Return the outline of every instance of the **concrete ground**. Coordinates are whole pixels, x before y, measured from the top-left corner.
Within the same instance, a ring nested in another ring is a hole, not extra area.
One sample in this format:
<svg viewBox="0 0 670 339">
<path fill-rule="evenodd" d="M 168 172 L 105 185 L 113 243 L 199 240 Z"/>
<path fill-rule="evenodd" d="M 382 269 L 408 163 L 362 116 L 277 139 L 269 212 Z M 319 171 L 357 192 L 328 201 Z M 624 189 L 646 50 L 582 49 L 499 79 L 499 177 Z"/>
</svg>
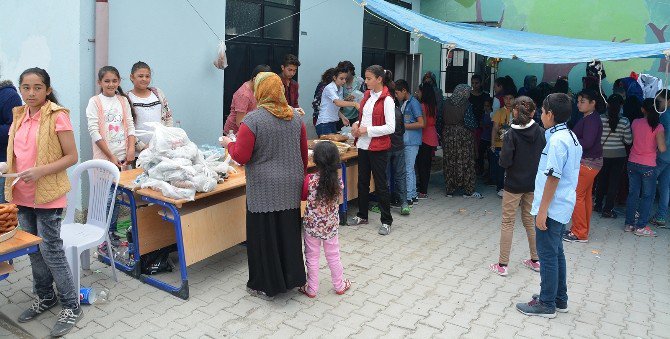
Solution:
<svg viewBox="0 0 670 339">
<path fill-rule="evenodd" d="M 539 274 L 521 266 L 521 260 L 529 256 L 525 234 L 518 219 L 513 242 L 509 277 L 499 277 L 488 270 L 488 265 L 497 261 L 501 202 L 491 188 L 483 188 L 484 200 L 443 197 L 440 174 L 434 174 L 429 199 L 421 201 L 407 218 L 395 212 L 392 233 L 386 237 L 377 235 L 378 216 L 371 213 L 371 224 L 361 227 L 341 227 L 340 239 L 345 275 L 353 281 L 353 288 L 342 297 L 332 291 L 328 269 L 322 257 L 321 284 L 318 298 L 310 299 L 294 291 L 278 297 L 273 301 L 265 301 L 248 295 L 245 290 L 247 271 L 245 247 L 237 246 L 189 268 L 190 300 L 184 301 L 124 275 L 115 284 L 107 267 L 94 261 L 92 272 L 84 272 L 83 286 L 106 286 L 112 290 L 111 303 L 84 307 L 84 317 L 68 338 L 154 337 L 158 338 L 241 337 L 395 337 L 536 338 L 540 336 L 554 338 L 670 338 L 670 230 L 658 230 L 658 238 L 639 238 L 623 231 L 623 220 L 593 218 L 590 243 L 565 245 L 568 272 L 569 312 L 550 319 L 523 316 L 515 310 L 514 303 L 529 301 L 530 295 L 539 291 Z M 0 313 L 14 320 L 32 302 L 30 266 L 26 257 L 15 262 L 17 271 L 0 284 Z M 37 338 L 46 337 L 55 320 L 57 310 L 21 326 Z"/>
</svg>

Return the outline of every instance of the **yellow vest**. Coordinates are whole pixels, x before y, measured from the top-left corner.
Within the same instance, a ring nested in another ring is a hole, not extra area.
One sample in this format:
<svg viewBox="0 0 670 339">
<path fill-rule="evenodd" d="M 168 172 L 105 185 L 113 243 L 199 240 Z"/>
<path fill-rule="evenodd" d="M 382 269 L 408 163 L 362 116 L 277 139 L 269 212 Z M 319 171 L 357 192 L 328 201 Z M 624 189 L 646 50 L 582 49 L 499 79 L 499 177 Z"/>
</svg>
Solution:
<svg viewBox="0 0 670 339">
<path fill-rule="evenodd" d="M 69 110 L 47 100 L 41 110 L 37 140 L 37 155 L 36 166 L 41 166 L 52 163 L 63 157 L 61 145 L 55 130 L 56 120 L 59 112 L 65 112 L 69 117 Z M 37 180 L 34 204 L 38 205 L 51 202 L 65 195 L 70 189 L 70 183 L 65 170 L 57 173 L 46 175 Z M 21 106 L 13 109 L 13 123 L 10 128 L 7 152 L 8 173 L 16 173 L 14 161 L 14 143 L 15 133 L 21 125 L 28 111 L 27 106 Z M 6 180 L 5 185 L 5 196 L 6 200 L 12 202 L 13 194 L 12 180 Z"/>
</svg>

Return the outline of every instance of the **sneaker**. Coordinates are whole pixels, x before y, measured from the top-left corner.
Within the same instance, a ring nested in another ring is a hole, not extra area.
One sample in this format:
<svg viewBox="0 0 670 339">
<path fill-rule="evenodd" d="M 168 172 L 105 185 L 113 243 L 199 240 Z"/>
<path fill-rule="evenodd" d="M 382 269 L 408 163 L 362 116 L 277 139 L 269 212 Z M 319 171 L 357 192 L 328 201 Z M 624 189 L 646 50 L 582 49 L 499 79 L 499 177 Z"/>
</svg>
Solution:
<svg viewBox="0 0 670 339">
<path fill-rule="evenodd" d="M 608 218 L 615 219 L 619 216 L 618 215 L 615 211 L 603 211 L 601 215 L 601 218 Z"/>
<path fill-rule="evenodd" d="M 655 225 L 661 228 L 666 228 L 666 220 L 662 218 L 659 218 L 655 217 L 650 220 L 650 223 Z"/>
<path fill-rule="evenodd" d="M 508 274 L 507 266 L 500 266 L 500 264 L 498 263 L 493 264 L 489 265 L 489 269 L 497 274 L 501 276 L 507 276 Z"/>
<path fill-rule="evenodd" d="M 588 239 L 580 239 L 575 236 L 572 232 L 568 231 L 563 235 L 563 241 L 570 242 L 587 243 L 588 241 Z"/>
<path fill-rule="evenodd" d="M 403 205 L 399 202 L 391 202 L 390 205 L 391 208 L 401 208 L 402 206 Z"/>
<path fill-rule="evenodd" d="M 469 195 L 465 194 L 464 193 L 463 198 L 483 199 L 484 198 L 483 195 L 478 192 L 475 192 Z"/>
<path fill-rule="evenodd" d="M 648 226 L 643 227 L 645 228 L 639 228 L 634 231 L 635 236 L 650 237 L 655 237 L 657 236 L 655 231 L 651 230 L 652 229 Z"/>
<path fill-rule="evenodd" d="M 419 199 L 418 197 L 414 197 L 412 200 L 413 204 L 417 204 L 419 203 Z"/>
<path fill-rule="evenodd" d="M 406 216 L 410 215 L 411 210 L 409 206 L 405 206 L 401 208 L 400 214 L 404 216 Z"/>
<path fill-rule="evenodd" d="M 568 307 L 567 302 L 564 302 L 558 299 L 555 300 L 556 306 L 556 308 L 557 312 L 562 313 L 567 313 L 568 311 Z M 539 294 L 534 294 L 532 297 L 533 300 L 539 300 Z"/>
<path fill-rule="evenodd" d="M 109 235 L 111 243 L 113 248 L 116 248 L 124 245 L 120 237 L 116 234 L 112 232 L 110 232 Z"/>
<path fill-rule="evenodd" d="M 366 219 L 361 218 L 357 216 L 350 218 L 348 224 L 352 226 L 362 225 L 364 224 L 368 224 L 368 220 Z"/>
<path fill-rule="evenodd" d="M 274 296 L 271 297 L 266 294 L 265 292 L 257 290 L 252 289 L 248 287 L 247 286 L 247 291 L 250 295 L 258 298 L 263 300 L 270 301 L 274 300 Z"/>
<path fill-rule="evenodd" d="M 454 193 L 452 192 L 446 192 L 445 195 L 447 198 L 452 198 Z"/>
<path fill-rule="evenodd" d="M 417 199 L 420 200 L 424 200 L 428 199 L 428 194 L 424 193 L 418 193 L 418 195 Z"/>
<path fill-rule="evenodd" d="M 386 224 L 382 224 L 378 231 L 378 234 L 382 235 L 386 235 L 390 234 L 391 230 L 391 225 Z"/>
<path fill-rule="evenodd" d="M 504 192 L 504 191 L 502 188 L 500 191 L 499 189 L 497 193 L 498 197 L 503 198 Z"/>
<path fill-rule="evenodd" d="M 381 210 L 379 206 L 375 205 L 374 205 L 370 207 L 369 210 L 370 211 L 374 213 L 381 213 Z"/>
<path fill-rule="evenodd" d="M 59 337 L 63 336 L 72 330 L 77 322 L 83 317 L 83 311 L 81 307 L 77 307 L 76 309 L 68 309 L 64 308 L 58 315 L 57 321 L 52 330 L 50 334 L 53 337 Z"/>
<path fill-rule="evenodd" d="M 52 308 L 58 304 L 58 300 L 55 295 L 50 298 L 43 299 L 37 298 L 30 307 L 30 308 L 25 311 L 19 316 L 18 321 L 20 323 L 24 323 L 32 320 L 39 315 L 48 310 Z"/>
<path fill-rule="evenodd" d="M 407 200 L 407 203 L 410 207 L 414 205 L 414 204 L 413 200 Z"/>
<path fill-rule="evenodd" d="M 522 261 L 522 264 L 532 270 L 538 272 L 540 272 L 540 261 L 534 262 L 530 259 L 526 259 Z"/>
<path fill-rule="evenodd" d="M 525 315 L 532 316 L 537 316 L 549 318 L 551 319 L 556 317 L 556 309 L 554 308 L 553 310 L 549 307 L 545 305 L 538 299 L 533 299 L 527 303 L 518 303 L 515 308 L 520 312 Z"/>
<path fill-rule="evenodd" d="M 635 227 L 631 225 L 625 225 L 624 231 L 627 232 L 633 232 L 635 231 Z"/>
</svg>

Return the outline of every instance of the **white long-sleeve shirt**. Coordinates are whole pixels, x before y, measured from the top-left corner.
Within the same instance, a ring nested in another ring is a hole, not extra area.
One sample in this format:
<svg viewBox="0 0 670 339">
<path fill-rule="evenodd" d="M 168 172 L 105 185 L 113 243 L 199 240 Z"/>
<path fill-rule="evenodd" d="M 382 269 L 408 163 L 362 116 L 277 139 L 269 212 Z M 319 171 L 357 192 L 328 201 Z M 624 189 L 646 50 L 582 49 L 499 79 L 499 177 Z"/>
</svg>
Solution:
<svg viewBox="0 0 670 339">
<path fill-rule="evenodd" d="M 123 109 L 119 100 L 115 97 L 107 97 L 101 93 L 98 96 L 102 104 L 103 110 L 103 115 L 106 121 L 103 125 L 106 131 L 106 141 L 110 150 L 117 158 L 122 160 L 126 158 L 126 140 L 130 135 L 135 135 L 135 129 L 130 106 L 127 100 L 122 100 L 125 106 L 127 126 L 127 131 L 125 130 L 122 119 Z M 87 120 L 88 122 L 87 127 L 95 148 L 96 148 L 95 142 L 102 139 L 99 122 L 98 111 L 95 101 L 95 97 L 92 97 L 89 101 L 86 111 Z"/>
<path fill-rule="evenodd" d="M 367 133 L 359 138 L 357 143 L 357 147 L 368 151 L 372 138 L 392 134 L 395 130 L 395 104 L 393 98 L 389 96 L 384 99 L 384 110 L 385 124 L 380 126 L 372 126 L 372 118 L 374 106 L 381 94 L 381 92 L 375 92 L 371 90 L 370 92 L 370 96 L 363 108 L 362 119 L 360 123 L 360 127 L 367 127 Z"/>
</svg>

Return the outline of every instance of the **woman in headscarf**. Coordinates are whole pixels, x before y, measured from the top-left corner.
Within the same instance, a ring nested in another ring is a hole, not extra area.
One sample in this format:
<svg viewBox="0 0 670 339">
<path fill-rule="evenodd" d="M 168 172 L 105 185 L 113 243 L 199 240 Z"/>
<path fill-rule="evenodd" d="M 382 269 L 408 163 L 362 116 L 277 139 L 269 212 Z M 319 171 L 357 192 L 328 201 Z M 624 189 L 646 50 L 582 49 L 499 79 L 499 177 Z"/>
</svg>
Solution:
<svg viewBox="0 0 670 339">
<path fill-rule="evenodd" d="M 475 191 L 475 165 L 474 142 L 472 132 L 465 127 L 464 119 L 471 106 L 468 100 L 471 88 L 465 84 L 459 84 L 454 90 L 451 96 L 444 102 L 443 117 L 444 122 L 443 139 L 443 169 L 445 180 L 446 197 L 451 197 L 457 189 L 462 189 L 464 198 L 475 198 L 480 199 L 484 197 L 481 194 Z"/>
<path fill-rule="evenodd" d="M 233 159 L 239 163 L 245 165 L 247 206 L 246 219 L 247 247 L 249 274 L 247 289 L 252 295 L 267 299 L 306 283 L 306 278 L 302 253 L 300 204 L 302 187 L 307 163 L 307 143 L 305 126 L 300 117 L 288 104 L 284 95 L 284 87 L 279 76 L 271 72 L 261 72 L 255 77 L 254 92 L 258 108 L 244 116 L 235 142 L 224 136 L 220 144 L 228 149 Z"/>
<path fill-rule="evenodd" d="M 532 90 L 537 87 L 537 77 L 534 75 L 526 75 L 524 79 L 524 84 L 522 88 L 518 90 L 518 95 L 521 96 L 528 96 L 531 90 Z"/>
</svg>

